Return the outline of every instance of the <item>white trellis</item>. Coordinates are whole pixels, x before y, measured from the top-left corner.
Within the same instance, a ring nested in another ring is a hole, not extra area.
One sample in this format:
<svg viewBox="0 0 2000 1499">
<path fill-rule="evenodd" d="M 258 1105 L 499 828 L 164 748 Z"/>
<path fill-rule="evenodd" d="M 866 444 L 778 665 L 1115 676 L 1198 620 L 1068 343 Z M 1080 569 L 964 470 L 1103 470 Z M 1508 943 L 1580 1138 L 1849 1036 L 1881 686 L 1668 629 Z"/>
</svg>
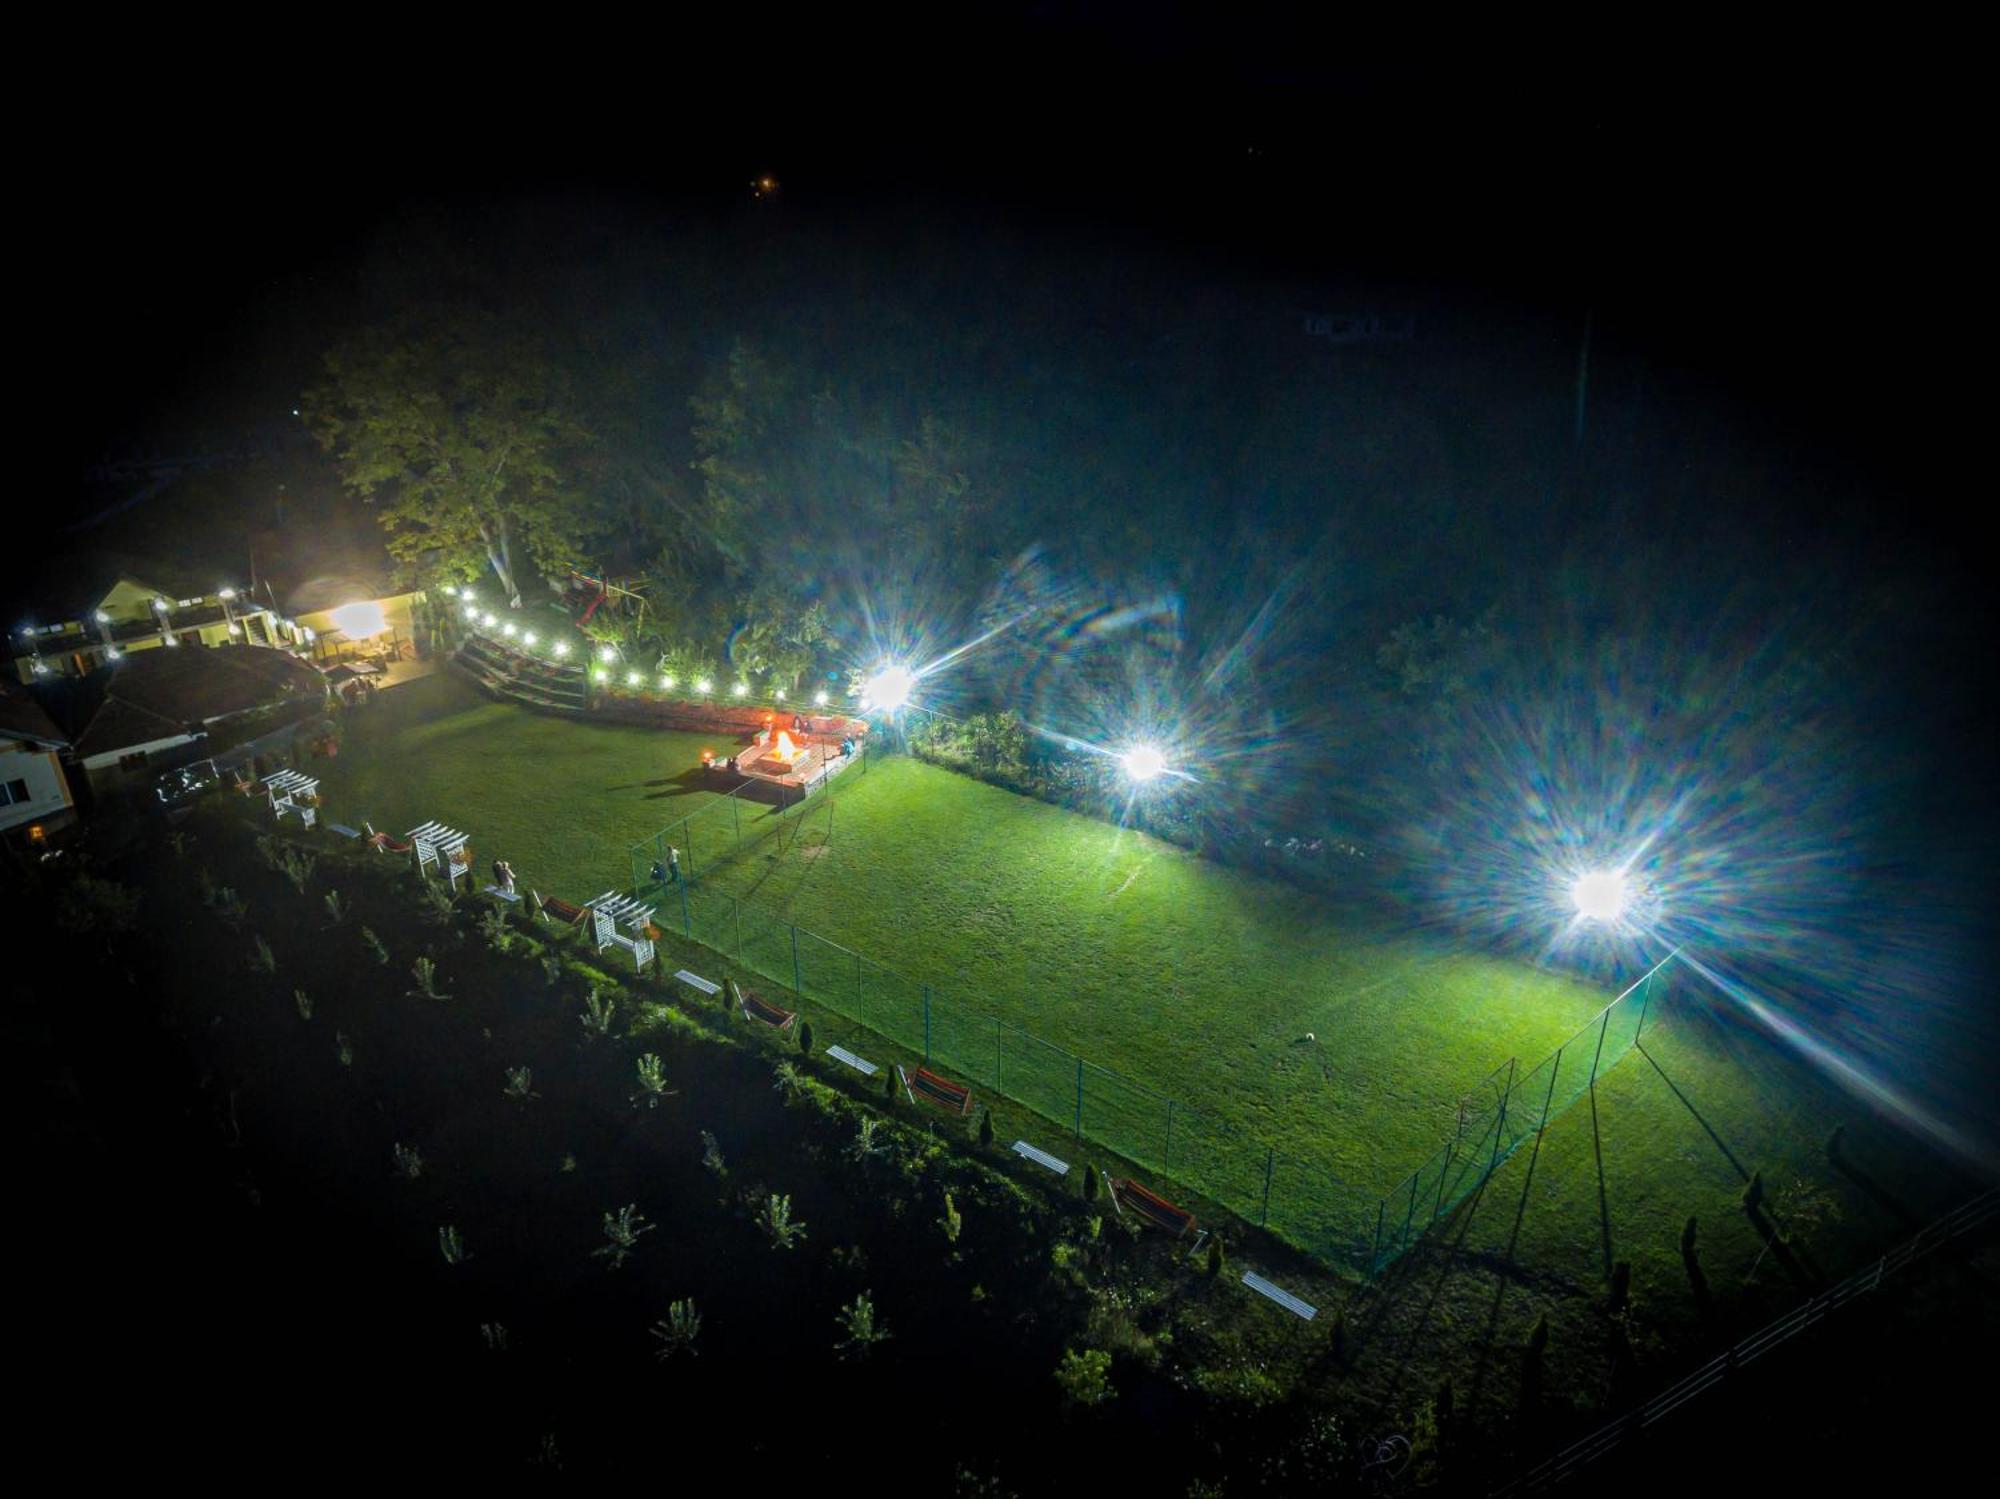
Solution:
<svg viewBox="0 0 2000 1499">
<path fill-rule="evenodd" d="M 427 873 L 433 865 L 439 866 L 454 889 L 459 878 L 469 876 L 471 857 L 468 835 L 437 822 L 428 822 L 406 835 L 407 841 L 414 846 L 420 874 Z"/>
<path fill-rule="evenodd" d="M 640 970 L 655 956 L 654 945 L 648 933 L 652 927 L 653 907 L 645 905 L 630 897 L 607 892 L 588 902 L 597 949 L 601 951 L 615 944 L 632 952 L 636 968 Z M 617 930 L 621 921 L 633 930 L 629 937 Z"/>
<path fill-rule="evenodd" d="M 317 797 L 318 779 L 295 770 L 281 770 L 268 777 L 263 784 L 275 817 L 281 821 L 287 814 L 298 814 L 306 828 L 314 827 L 317 820 Z"/>
</svg>

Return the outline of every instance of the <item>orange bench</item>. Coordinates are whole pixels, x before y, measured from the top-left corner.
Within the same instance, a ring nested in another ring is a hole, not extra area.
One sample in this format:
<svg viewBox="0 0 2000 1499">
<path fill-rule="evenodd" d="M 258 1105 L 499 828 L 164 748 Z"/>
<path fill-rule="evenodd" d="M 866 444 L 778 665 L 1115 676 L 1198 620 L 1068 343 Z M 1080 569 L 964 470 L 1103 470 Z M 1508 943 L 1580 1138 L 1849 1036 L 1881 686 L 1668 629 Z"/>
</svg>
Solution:
<svg viewBox="0 0 2000 1499">
<path fill-rule="evenodd" d="M 1171 1232 L 1178 1239 L 1195 1227 L 1195 1215 L 1169 1202 L 1138 1183 L 1128 1179 L 1114 1178 L 1109 1182 L 1117 1204 L 1131 1209 L 1140 1217 L 1156 1226 Z"/>
<path fill-rule="evenodd" d="M 543 897 L 531 890 L 537 909 L 546 916 L 573 926 L 582 922 L 588 915 L 588 910 L 556 897 Z"/>
<path fill-rule="evenodd" d="M 971 1096 L 969 1088 L 937 1075 L 924 1068 L 920 1067 L 906 1073 L 906 1080 L 911 1091 L 959 1115 L 969 1113 L 971 1106 Z"/>
<path fill-rule="evenodd" d="M 796 1012 L 783 1009 L 764 1000 L 753 991 L 742 990 L 742 1009 L 746 1016 L 763 1021 L 781 1032 L 790 1028 L 796 1020 Z"/>
</svg>

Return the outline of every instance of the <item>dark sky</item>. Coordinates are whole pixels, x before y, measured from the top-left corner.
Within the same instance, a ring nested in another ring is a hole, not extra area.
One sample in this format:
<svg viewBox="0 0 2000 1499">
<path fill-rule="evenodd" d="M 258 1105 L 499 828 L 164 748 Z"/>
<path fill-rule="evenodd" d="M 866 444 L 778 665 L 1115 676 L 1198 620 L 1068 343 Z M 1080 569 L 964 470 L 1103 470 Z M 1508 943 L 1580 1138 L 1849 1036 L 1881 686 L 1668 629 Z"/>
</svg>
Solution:
<svg viewBox="0 0 2000 1499">
<path fill-rule="evenodd" d="M 1931 57 L 1874 40 L 1846 55 L 1747 51 L 1741 41 L 1612 43 L 1577 58 L 1579 37 L 1540 57 L 1469 56 L 1440 63 L 1428 52 L 1310 31 L 1245 10 L 1047 5 L 860 32 L 839 21 L 809 33 L 776 18 L 738 35 L 669 32 L 395 48 L 375 37 L 290 38 L 253 66 L 227 58 L 133 58 L 101 80 L 91 150 L 49 179 L 71 390 L 80 452 L 112 447 L 164 393 L 185 388 L 276 287 L 327 286 L 384 220 L 416 203 L 552 190 L 614 196 L 673 214 L 738 214 L 749 178 L 767 169 L 784 179 L 786 212 L 802 223 L 861 221 L 891 205 L 1033 230 L 1092 249 L 1132 244 L 1183 254 L 1195 275 L 1366 276 L 1477 293 L 1573 322 L 1584 308 L 1783 424 L 1829 434 L 1906 474 L 1933 461 L 1954 402 L 1943 374 L 1968 333 L 1972 203 L 1968 134 L 1942 42 Z"/>
</svg>

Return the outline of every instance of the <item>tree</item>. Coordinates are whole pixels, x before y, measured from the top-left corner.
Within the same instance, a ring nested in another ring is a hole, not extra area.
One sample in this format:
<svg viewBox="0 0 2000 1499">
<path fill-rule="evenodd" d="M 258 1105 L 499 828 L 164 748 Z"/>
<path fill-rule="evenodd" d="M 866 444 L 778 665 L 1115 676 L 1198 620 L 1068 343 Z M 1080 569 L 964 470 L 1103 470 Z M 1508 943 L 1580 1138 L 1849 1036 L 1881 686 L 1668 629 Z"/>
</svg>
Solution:
<svg viewBox="0 0 2000 1499">
<path fill-rule="evenodd" d="M 378 506 L 390 553 L 404 564 L 466 579 L 489 567 L 511 603 L 520 605 L 525 564 L 557 577 L 581 563 L 591 510 L 569 484 L 565 459 L 589 439 L 575 419 L 569 380 L 528 335 L 491 315 L 463 309 L 433 310 L 358 331 L 325 355 L 326 381 L 304 397 L 309 428 L 338 463 L 345 486 Z"/>
</svg>

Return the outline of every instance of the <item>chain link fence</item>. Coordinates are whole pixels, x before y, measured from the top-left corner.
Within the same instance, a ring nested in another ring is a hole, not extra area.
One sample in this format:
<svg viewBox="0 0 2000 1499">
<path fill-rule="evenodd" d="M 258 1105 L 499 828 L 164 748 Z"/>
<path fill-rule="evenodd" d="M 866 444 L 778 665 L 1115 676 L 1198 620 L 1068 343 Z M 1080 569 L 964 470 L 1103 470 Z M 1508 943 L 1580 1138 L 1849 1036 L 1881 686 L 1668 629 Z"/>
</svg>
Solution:
<svg viewBox="0 0 2000 1499">
<path fill-rule="evenodd" d="M 1523 1142 L 1536 1134 L 1593 1086 L 1597 1077 L 1621 1060 L 1636 1044 L 1650 1013 L 1655 1019 L 1667 995 L 1668 969 L 1678 955 L 1677 948 L 1534 1068 L 1522 1072 L 1512 1059 L 1461 1101 L 1453 1138 L 1377 1204 L 1367 1261 L 1370 1274 L 1379 1273 L 1421 1238 L 1428 1228 L 1483 1184 Z"/>
</svg>

